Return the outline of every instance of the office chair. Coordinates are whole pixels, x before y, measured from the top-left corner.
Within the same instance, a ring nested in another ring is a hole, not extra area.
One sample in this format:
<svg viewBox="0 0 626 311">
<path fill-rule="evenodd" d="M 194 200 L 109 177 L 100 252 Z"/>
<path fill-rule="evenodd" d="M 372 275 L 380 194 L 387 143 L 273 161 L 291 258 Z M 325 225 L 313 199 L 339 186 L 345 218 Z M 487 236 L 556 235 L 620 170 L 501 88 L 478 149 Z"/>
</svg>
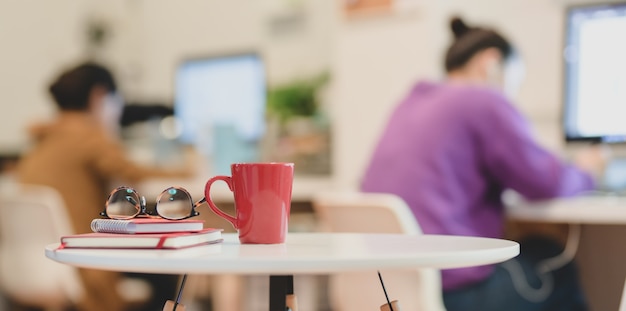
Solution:
<svg viewBox="0 0 626 311">
<path fill-rule="evenodd" d="M 334 232 L 373 233 L 390 233 L 415 235 L 422 234 L 421 230 L 413 214 L 402 199 L 392 194 L 372 193 L 346 192 L 344 193 L 324 193 L 316 195 L 313 199 L 313 207 L 321 222 L 322 230 Z M 445 309 L 442 298 L 441 279 L 439 271 L 435 269 L 416 269 L 412 270 L 398 270 L 380 271 L 391 300 L 398 300 L 403 310 L 444 311 Z M 377 310 L 385 301 L 385 297 L 375 270 L 370 272 L 348 272 L 329 276 L 329 296 L 333 310 L 346 311 Z"/>
<path fill-rule="evenodd" d="M 80 277 L 76 268 L 55 262 L 44 256 L 44 245 L 59 242 L 61 236 L 73 233 L 62 197 L 54 189 L 44 186 L 4 182 L 0 190 L 0 288 L 9 299 L 21 305 L 40 308 L 47 310 L 62 310 L 75 304 L 82 297 L 83 291 Z M 124 299 L 134 303 L 146 300 L 150 293 L 150 287 L 142 281 L 127 279 L 118 283 L 118 290 Z"/>
<path fill-rule="evenodd" d="M 18 303 L 23 305 L 43 308 L 47 310 L 59 310 L 75 303 L 82 296 L 82 289 L 77 271 L 72 267 L 60 264 L 46 258 L 43 251 L 45 245 L 59 241 L 59 236 L 71 234 L 71 229 L 61 197 L 52 189 L 41 186 L 15 184 L 10 186 L 5 184 L 0 193 L 0 286 L 9 298 Z"/>
</svg>

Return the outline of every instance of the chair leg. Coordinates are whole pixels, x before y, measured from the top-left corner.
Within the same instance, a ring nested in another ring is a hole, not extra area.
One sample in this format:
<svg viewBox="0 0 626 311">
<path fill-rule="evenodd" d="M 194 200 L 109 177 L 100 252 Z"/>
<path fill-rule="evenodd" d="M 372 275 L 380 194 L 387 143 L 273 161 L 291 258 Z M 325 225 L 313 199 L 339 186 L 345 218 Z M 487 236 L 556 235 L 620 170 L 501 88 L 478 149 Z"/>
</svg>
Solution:
<svg viewBox="0 0 626 311">
<path fill-rule="evenodd" d="M 237 275 L 219 275 L 214 277 L 214 284 L 212 284 L 212 293 L 211 298 L 213 305 L 213 310 L 219 311 L 220 310 L 226 310 L 239 311 L 243 309 L 242 301 L 243 283 L 242 277 Z"/>
</svg>

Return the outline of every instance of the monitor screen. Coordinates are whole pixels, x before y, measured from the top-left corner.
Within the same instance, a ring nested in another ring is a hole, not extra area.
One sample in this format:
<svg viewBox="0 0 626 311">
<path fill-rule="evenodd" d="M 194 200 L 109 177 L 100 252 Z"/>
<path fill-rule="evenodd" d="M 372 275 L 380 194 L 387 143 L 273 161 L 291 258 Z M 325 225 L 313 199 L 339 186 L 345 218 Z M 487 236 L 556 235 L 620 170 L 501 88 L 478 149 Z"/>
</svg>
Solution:
<svg viewBox="0 0 626 311">
<path fill-rule="evenodd" d="M 567 12 L 564 57 L 565 63 L 563 124 L 567 141 L 582 140 L 591 140 L 609 142 L 620 142 L 626 140 L 626 4 L 618 5 L 600 5 L 569 8 Z"/>
<path fill-rule="evenodd" d="M 232 144 L 253 144 L 262 138 L 265 128 L 266 80 L 263 62 L 257 54 L 247 54 L 231 55 L 184 60 L 177 68 L 175 80 L 175 95 L 174 112 L 175 116 L 182 126 L 180 137 L 181 142 L 196 145 L 204 154 L 212 154 L 221 142 Z"/>
</svg>

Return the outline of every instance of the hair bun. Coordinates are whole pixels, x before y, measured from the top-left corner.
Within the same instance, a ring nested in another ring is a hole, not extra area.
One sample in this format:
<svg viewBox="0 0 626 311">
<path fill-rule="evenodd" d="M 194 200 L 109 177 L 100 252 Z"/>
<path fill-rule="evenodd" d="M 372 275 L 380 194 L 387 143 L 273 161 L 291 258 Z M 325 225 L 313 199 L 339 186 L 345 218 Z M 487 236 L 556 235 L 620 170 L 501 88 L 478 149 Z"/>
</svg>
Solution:
<svg viewBox="0 0 626 311">
<path fill-rule="evenodd" d="M 456 39 L 467 33 L 470 29 L 464 21 L 459 17 L 455 17 L 451 19 L 450 25 L 451 29 Z"/>
</svg>

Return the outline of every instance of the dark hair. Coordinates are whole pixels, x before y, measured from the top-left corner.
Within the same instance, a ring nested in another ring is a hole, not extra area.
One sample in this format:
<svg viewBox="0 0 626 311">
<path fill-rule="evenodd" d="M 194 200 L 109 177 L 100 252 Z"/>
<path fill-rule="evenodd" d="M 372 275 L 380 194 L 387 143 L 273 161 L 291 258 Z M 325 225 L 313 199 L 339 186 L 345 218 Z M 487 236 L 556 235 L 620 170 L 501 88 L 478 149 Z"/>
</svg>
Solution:
<svg viewBox="0 0 626 311">
<path fill-rule="evenodd" d="M 100 65 L 92 63 L 84 63 L 61 74 L 49 87 L 49 91 L 53 97 L 58 107 L 62 110 L 86 110 L 88 106 L 88 102 L 90 93 L 95 86 L 100 86 L 105 88 L 110 92 L 116 92 L 116 85 L 113 77 L 110 71 L 104 67 Z"/>
<path fill-rule="evenodd" d="M 495 48 L 499 50 L 504 60 L 508 59 L 514 54 L 514 50 L 511 44 L 502 36 L 494 30 L 477 27 L 469 27 L 460 17 L 455 17 L 450 21 L 450 26 L 454 36 L 454 41 L 448 49 L 445 58 L 445 68 L 447 72 L 463 67 L 476 53 L 488 48 Z"/>
</svg>

